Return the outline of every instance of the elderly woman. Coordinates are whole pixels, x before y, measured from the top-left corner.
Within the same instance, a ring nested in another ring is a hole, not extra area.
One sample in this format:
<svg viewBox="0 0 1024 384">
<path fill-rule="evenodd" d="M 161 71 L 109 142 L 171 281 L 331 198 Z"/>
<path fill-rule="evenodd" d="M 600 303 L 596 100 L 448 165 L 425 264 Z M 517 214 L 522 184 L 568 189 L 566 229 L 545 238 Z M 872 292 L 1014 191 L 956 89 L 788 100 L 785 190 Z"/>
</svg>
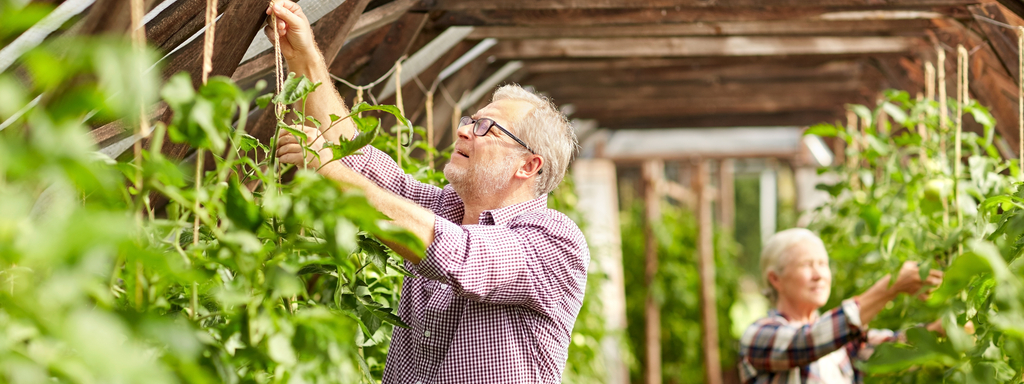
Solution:
<svg viewBox="0 0 1024 384">
<path fill-rule="evenodd" d="M 818 311 L 830 298 L 831 274 L 827 252 L 821 239 L 807 229 L 795 228 L 779 232 L 768 240 L 761 255 L 762 279 L 768 290 L 767 295 L 775 307 L 768 315 L 748 327 L 741 339 L 740 354 L 740 372 L 743 383 L 861 383 L 862 377 L 850 361 L 855 358 L 866 359 L 878 343 L 895 340 L 896 335 L 893 331 L 868 329 L 867 325 L 886 305 L 901 293 L 916 294 L 926 285 L 935 286 L 941 284 L 942 272 L 931 270 L 926 280 L 922 280 L 916 263 L 906 262 L 891 285 L 889 276 L 881 279 L 860 295 L 844 300 L 839 307 L 820 315 Z M 927 325 L 928 330 L 941 331 L 941 325 L 937 322 Z"/>
</svg>

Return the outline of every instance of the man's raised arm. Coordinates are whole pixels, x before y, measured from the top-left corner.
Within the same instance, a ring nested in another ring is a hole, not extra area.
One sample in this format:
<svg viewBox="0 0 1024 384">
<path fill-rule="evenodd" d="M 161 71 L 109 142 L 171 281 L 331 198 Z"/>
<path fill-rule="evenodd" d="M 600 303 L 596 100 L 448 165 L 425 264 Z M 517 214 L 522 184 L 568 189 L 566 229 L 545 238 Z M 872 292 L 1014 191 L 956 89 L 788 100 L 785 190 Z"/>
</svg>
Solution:
<svg viewBox="0 0 1024 384">
<path fill-rule="evenodd" d="M 314 117 L 322 123 L 321 130 L 328 130 L 331 114 L 346 116 L 349 111 L 334 85 L 323 57 L 315 42 L 310 23 L 299 6 L 290 0 L 279 0 L 267 10 L 268 15 L 272 12 L 277 18 L 277 30 L 280 37 L 280 48 L 289 70 L 299 76 L 305 76 L 314 82 L 320 82 L 321 86 L 308 95 L 305 105 L 305 115 Z M 355 132 L 355 127 L 350 119 L 345 119 L 323 134 L 331 142 L 337 142 L 341 135 L 350 140 Z M 264 32 L 273 42 L 274 32 L 269 25 Z"/>
</svg>

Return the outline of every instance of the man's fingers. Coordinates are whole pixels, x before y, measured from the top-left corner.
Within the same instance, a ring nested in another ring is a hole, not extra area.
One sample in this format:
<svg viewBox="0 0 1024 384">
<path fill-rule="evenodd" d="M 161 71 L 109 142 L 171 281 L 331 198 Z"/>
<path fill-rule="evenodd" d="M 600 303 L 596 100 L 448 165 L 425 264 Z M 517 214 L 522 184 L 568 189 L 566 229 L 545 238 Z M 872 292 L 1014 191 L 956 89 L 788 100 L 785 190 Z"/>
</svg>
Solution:
<svg viewBox="0 0 1024 384">
<path fill-rule="evenodd" d="M 298 142 L 297 138 L 286 131 L 282 130 L 282 134 L 280 135 L 277 144 L 279 148 L 285 145 L 292 144 L 297 144 Z"/>
<path fill-rule="evenodd" d="M 282 146 L 278 149 L 277 154 L 280 157 L 288 154 L 295 153 L 301 154 L 303 150 L 302 147 L 297 144 L 287 144 L 289 145 Z"/>
<path fill-rule="evenodd" d="M 274 8 L 274 14 L 278 17 L 279 23 L 283 22 L 292 29 L 302 28 L 303 24 L 308 24 L 304 17 L 298 14 L 301 10 L 297 4 L 285 1 L 277 4 Z"/>
<path fill-rule="evenodd" d="M 302 158 L 301 154 L 294 153 L 292 154 L 288 154 L 279 156 L 280 161 L 286 163 L 300 165 L 304 164 L 303 158 Z"/>
</svg>

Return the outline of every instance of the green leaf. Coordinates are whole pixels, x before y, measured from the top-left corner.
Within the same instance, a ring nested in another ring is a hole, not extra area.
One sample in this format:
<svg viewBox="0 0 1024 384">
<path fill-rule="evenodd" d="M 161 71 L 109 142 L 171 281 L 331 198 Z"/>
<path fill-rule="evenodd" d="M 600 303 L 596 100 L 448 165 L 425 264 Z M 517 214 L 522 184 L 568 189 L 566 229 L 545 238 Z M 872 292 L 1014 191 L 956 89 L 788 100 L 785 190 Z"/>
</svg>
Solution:
<svg viewBox="0 0 1024 384">
<path fill-rule="evenodd" d="M 957 363 L 956 354 L 948 343 L 940 343 L 932 333 L 920 327 L 914 327 L 906 331 L 909 346 L 895 343 L 884 343 L 878 346 L 872 356 L 864 365 L 866 371 L 875 374 L 881 374 L 898 372 L 906 370 L 916 366 L 927 365 L 938 365 L 944 367 L 952 366 Z"/>
<path fill-rule="evenodd" d="M 266 109 L 273 99 L 275 95 L 271 93 L 266 94 L 256 98 L 255 101 L 257 105 L 260 109 Z"/>
<path fill-rule="evenodd" d="M 870 127 L 874 125 L 873 122 L 874 120 L 872 111 L 866 106 L 857 104 L 858 105 L 848 105 L 847 107 L 855 113 L 860 119 L 860 121 L 865 122 L 861 124 L 863 124 Z"/>
<path fill-rule="evenodd" d="M 253 150 L 257 148 L 265 148 L 256 138 L 248 134 L 243 133 L 240 138 L 238 145 L 238 149 L 243 152 L 247 152 Z"/>
<path fill-rule="evenodd" d="M 302 143 L 308 143 L 309 138 L 304 132 L 304 131 L 282 123 L 278 123 L 278 127 L 287 131 L 298 138 Z"/>
<path fill-rule="evenodd" d="M 171 77 L 164 86 L 161 92 L 161 96 L 168 105 L 173 109 L 178 110 L 184 105 L 192 103 L 196 95 L 195 91 L 192 86 L 191 77 L 187 72 L 179 72 Z"/>
<path fill-rule="evenodd" d="M 318 264 L 310 264 L 306 265 L 299 269 L 296 275 L 315 274 L 327 274 L 332 273 L 337 271 L 337 267 L 333 265 L 327 264 Z"/>
<path fill-rule="evenodd" d="M 817 124 L 810 127 L 804 131 L 803 135 L 815 135 L 823 137 L 834 137 L 838 135 L 839 129 L 831 124 L 823 123 L 821 124 Z"/>
<path fill-rule="evenodd" d="M 359 248 L 376 267 L 382 271 L 386 272 L 389 256 L 385 247 L 376 240 L 364 235 L 359 235 Z"/>
<path fill-rule="evenodd" d="M 282 334 L 278 333 L 270 337 L 267 342 L 267 348 L 270 358 L 279 363 L 286 366 L 291 366 L 297 363 L 297 358 L 293 347 L 288 337 Z"/>
<path fill-rule="evenodd" d="M 883 102 L 882 107 L 883 111 L 885 111 L 887 115 L 900 125 L 903 125 L 906 121 L 908 117 L 905 111 L 901 108 L 889 102 Z"/>
<path fill-rule="evenodd" d="M 226 214 L 233 223 L 240 228 L 253 232 L 262 225 L 264 221 L 260 213 L 260 209 L 253 203 L 253 199 L 248 190 L 241 187 L 236 178 L 231 178 L 227 189 L 224 203 Z"/>
<path fill-rule="evenodd" d="M 291 104 L 296 103 L 304 98 L 318 87 L 321 83 L 314 83 L 304 76 L 295 77 L 295 73 L 289 73 L 288 78 L 285 80 L 282 91 L 273 98 L 274 103 Z"/>
</svg>

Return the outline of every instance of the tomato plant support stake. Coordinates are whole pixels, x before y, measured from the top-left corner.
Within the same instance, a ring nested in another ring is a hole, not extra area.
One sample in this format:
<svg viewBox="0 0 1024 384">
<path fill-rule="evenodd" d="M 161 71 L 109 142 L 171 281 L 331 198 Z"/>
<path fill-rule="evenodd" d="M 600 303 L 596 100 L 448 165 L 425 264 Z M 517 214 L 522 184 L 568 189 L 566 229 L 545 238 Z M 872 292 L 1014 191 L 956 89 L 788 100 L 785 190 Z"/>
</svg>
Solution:
<svg viewBox="0 0 1024 384">
<path fill-rule="evenodd" d="M 961 45 L 957 45 L 958 56 L 957 89 L 957 108 L 954 155 L 954 171 L 953 175 L 954 185 L 953 191 L 955 208 L 957 212 L 958 227 L 962 227 L 963 216 L 960 204 L 960 194 L 958 190 L 962 164 L 961 160 L 962 142 L 962 124 L 964 107 L 968 101 L 968 66 L 969 52 Z"/>
<path fill-rule="evenodd" d="M 938 77 L 939 109 L 939 126 L 940 138 L 939 153 L 944 163 L 946 158 L 946 139 L 948 111 L 947 104 L 947 96 L 945 78 L 945 52 L 942 46 L 936 46 L 937 54 Z"/>
<path fill-rule="evenodd" d="M 395 89 L 396 104 L 401 114 L 404 116 L 405 114 L 402 96 L 401 74 L 402 70 L 401 60 L 395 62 L 395 70 L 394 74 L 396 91 Z M 397 127 L 396 156 L 396 161 L 400 169 L 402 168 L 402 139 L 403 125 L 401 121 L 398 121 Z"/>
</svg>

